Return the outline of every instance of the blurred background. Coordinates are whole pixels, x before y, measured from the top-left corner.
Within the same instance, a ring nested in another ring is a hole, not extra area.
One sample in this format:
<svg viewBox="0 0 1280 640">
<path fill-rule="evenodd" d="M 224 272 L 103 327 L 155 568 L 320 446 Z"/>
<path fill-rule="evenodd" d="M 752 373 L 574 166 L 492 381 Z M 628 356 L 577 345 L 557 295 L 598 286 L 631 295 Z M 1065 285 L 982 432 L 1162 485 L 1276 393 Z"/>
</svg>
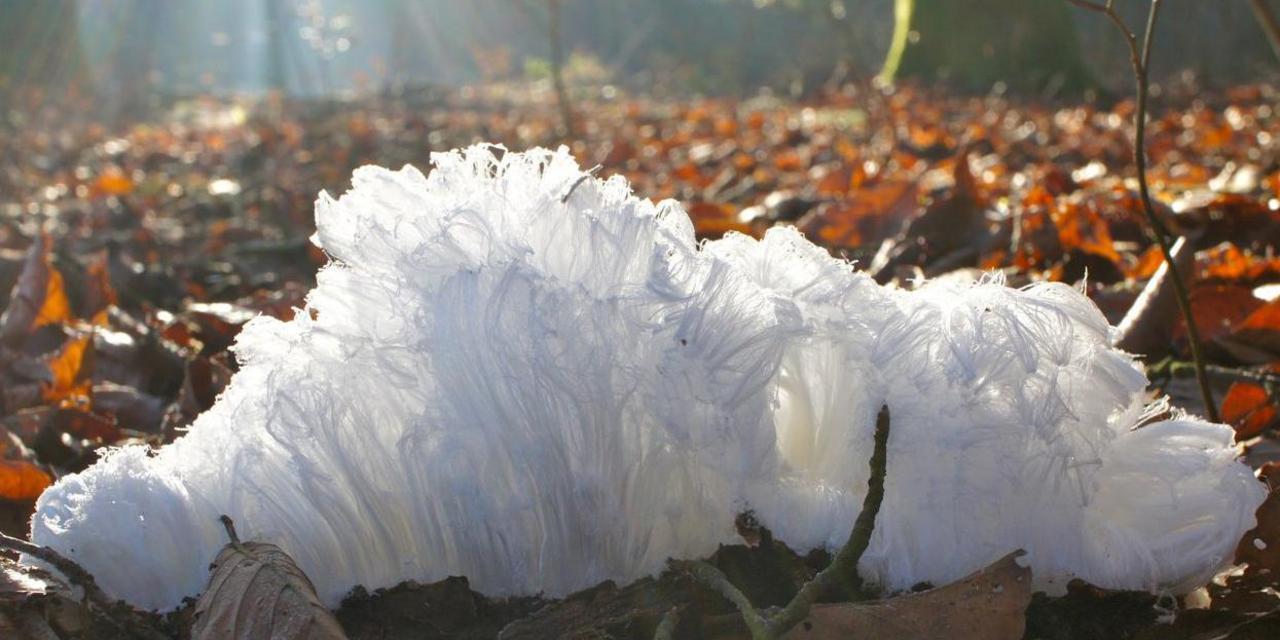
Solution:
<svg viewBox="0 0 1280 640">
<path fill-rule="evenodd" d="M 948 54 L 932 71 L 970 89 L 987 89 L 998 80 L 1054 91 L 1051 80 L 1036 75 L 1066 68 L 1083 77 L 1060 78 L 1073 88 L 1092 82 L 1114 89 L 1125 82 L 1124 67 L 1114 63 L 1125 51 L 1110 26 L 1093 14 L 1068 8 L 1065 2 L 992 0 L 906 1 L 886 0 L 373 0 L 7 0 L 0 4 L 0 71 L 8 87 L 72 83 L 95 92 L 103 115 L 116 115 L 120 109 L 198 94 L 234 95 L 279 90 L 291 96 L 346 97 L 424 85 L 452 86 L 533 79 L 547 73 L 554 46 L 550 41 L 551 14 L 558 14 L 557 39 L 572 75 L 650 92 L 738 94 L 766 87 L 804 94 L 830 79 L 868 77 L 880 72 L 894 38 L 896 5 L 915 5 L 915 47 Z M 1274 57 L 1249 0 L 1168 0 L 1155 53 L 1158 75 L 1189 70 L 1213 84 L 1243 82 L 1274 70 Z M 1120 0 L 1120 11 L 1140 26 L 1147 2 Z M 1028 39 L 1043 40 L 1041 52 L 1006 55 Z M 984 72 L 969 70 L 980 60 Z"/>
</svg>

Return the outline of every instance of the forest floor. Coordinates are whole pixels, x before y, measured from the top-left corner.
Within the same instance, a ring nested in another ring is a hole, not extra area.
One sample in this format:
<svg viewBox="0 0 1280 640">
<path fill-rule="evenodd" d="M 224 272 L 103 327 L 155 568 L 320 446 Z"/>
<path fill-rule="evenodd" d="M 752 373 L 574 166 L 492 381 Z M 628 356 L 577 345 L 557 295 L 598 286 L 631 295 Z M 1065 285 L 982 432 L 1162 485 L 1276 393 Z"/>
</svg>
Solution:
<svg viewBox="0 0 1280 640">
<path fill-rule="evenodd" d="M 1114 324 L 1120 322 L 1162 262 L 1139 206 L 1132 160 L 1133 103 L 1052 103 L 1001 96 L 965 97 L 905 86 L 891 92 L 852 85 L 802 103 L 774 98 L 681 100 L 629 97 L 607 88 L 575 102 L 572 138 L 546 92 L 525 87 L 487 87 L 330 102 L 199 98 L 180 102 L 147 120 L 124 125 L 95 122 L 88 99 L 58 107 L 31 95 L 0 117 L 0 363 L 0 531 L 25 539 L 35 498 L 56 478 L 91 465 L 101 447 L 134 441 L 159 446 L 172 440 L 215 399 L 237 367 L 229 348 L 242 324 L 259 313 L 291 318 L 327 258 L 309 243 L 315 195 L 345 191 L 352 168 L 365 164 L 429 166 L 429 153 L 481 141 L 501 142 L 511 149 L 567 144 L 584 166 L 627 177 L 641 197 L 678 199 L 692 215 L 699 236 L 711 238 L 733 231 L 757 235 L 773 224 L 789 224 L 885 281 L 910 287 L 916 277 L 972 278 L 998 271 L 1013 286 L 1049 279 L 1081 285 Z M 1280 89 L 1260 84 L 1204 93 L 1195 85 L 1170 85 L 1156 92 L 1148 135 L 1151 181 L 1160 214 L 1189 247 L 1181 255 L 1221 417 L 1235 428 L 1247 463 L 1279 484 L 1280 278 Z M 673 602 L 696 603 L 698 616 L 683 615 L 679 635 L 739 637 L 727 603 L 675 572 L 633 585 L 603 585 L 560 602 L 486 600 L 459 579 L 352 596 L 337 615 L 351 637 L 490 637 L 510 622 L 506 637 L 541 637 L 551 629 L 595 630 L 607 637 L 648 637 Z M 1260 508 L 1260 527 L 1241 540 L 1237 569 L 1180 601 L 1074 585 L 1064 598 L 1037 597 L 1013 612 L 1033 638 L 1244 638 L 1280 636 L 1279 491 Z M 758 530 L 747 545 L 724 548 L 713 560 L 760 605 L 786 602 L 800 580 L 825 564 L 822 554 L 797 555 Z M 1148 363 L 1154 395 L 1166 393 L 1191 413 L 1207 413 L 1190 372 L 1186 329 L 1173 306 L 1143 320 L 1126 343 Z M 110 637 L 114 632 L 67 613 L 50 613 L 49 597 L 8 562 L 0 568 L 0 631 L 36 610 L 63 637 Z M 186 635 L 184 618 L 143 618 L 160 631 Z"/>
</svg>

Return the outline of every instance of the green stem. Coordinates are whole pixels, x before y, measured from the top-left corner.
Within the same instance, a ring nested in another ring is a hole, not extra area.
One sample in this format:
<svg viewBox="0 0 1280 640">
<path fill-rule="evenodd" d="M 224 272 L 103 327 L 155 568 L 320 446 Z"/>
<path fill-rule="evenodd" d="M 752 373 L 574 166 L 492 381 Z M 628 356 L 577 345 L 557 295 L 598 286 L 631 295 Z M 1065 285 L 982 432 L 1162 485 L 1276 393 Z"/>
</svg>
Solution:
<svg viewBox="0 0 1280 640">
<path fill-rule="evenodd" d="M 895 26 L 890 49 L 878 79 L 883 82 L 890 83 L 894 81 L 899 68 L 908 43 L 911 29 L 912 16 L 914 11 L 914 0 L 895 0 Z"/>
</svg>

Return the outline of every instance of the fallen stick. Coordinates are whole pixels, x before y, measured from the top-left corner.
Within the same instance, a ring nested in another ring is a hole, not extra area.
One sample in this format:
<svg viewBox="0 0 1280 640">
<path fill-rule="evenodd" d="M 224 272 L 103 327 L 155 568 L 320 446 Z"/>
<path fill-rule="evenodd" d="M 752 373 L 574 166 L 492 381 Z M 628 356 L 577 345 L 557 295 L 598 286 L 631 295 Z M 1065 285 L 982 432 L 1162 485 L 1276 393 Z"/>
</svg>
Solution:
<svg viewBox="0 0 1280 640">
<path fill-rule="evenodd" d="M 141 625 L 127 623 L 118 619 L 110 613 L 117 603 L 103 592 L 92 575 L 74 561 L 45 546 L 40 546 L 24 540 L 0 533 L 0 548 L 28 555 L 46 563 L 61 573 L 73 584 L 83 589 L 85 601 L 111 623 L 137 637 L 153 640 L 164 640 L 167 636 Z"/>
</svg>

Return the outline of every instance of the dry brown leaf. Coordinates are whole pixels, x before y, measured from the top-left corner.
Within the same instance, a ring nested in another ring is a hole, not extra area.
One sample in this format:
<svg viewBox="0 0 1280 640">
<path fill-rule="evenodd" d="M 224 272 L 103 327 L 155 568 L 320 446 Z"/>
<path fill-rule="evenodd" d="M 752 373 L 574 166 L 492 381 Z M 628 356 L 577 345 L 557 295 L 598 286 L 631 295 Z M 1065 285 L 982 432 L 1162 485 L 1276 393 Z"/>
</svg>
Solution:
<svg viewBox="0 0 1280 640">
<path fill-rule="evenodd" d="M 271 638 L 281 640 L 345 640 L 346 635 L 334 617 L 319 601 L 312 583 L 291 558 L 276 545 L 255 542 L 241 543 L 234 541 L 225 546 L 214 561 L 209 586 L 196 602 L 191 640 L 253 640 L 259 638 Z"/>
<path fill-rule="evenodd" d="M 1236 550 L 1235 563 L 1248 563 L 1246 571 L 1251 574 L 1261 571 L 1272 573 L 1280 570 L 1280 463 L 1271 462 L 1264 465 L 1259 471 L 1259 477 L 1267 484 L 1270 491 L 1266 500 L 1259 507 L 1256 513 L 1257 526 L 1243 536 Z"/>
<path fill-rule="evenodd" d="M 1190 298 L 1194 319 L 1204 343 L 1217 342 L 1232 334 L 1236 326 L 1265 303 L 1253 296 L 1252 289 L 1237 285 L 1224 285 L 1202 284 L 1191 289 Z M 1179 314 L 1174 326 L 1173 338 L 1181 346 L 1185 346 L 1188 339 L 1186 325 Z"/>
<path fill-rule="evenodd" d="M 21 341 L 36 327 L 51 323 L 62 322 L 72 319 L 69 303 L 65 293 L 61 274 L 52 266 L 50 253 L 52 244 L 48 233 L 40 233 L 29 248 L 18 280 L 11 294 L 9 305 L 0 319 L 0 338 L 11 343 Z"/>
<path fill-rule="evenodd" d="M 875 638 L 879 640 L 912 639 L 982 640 L 1019 639 L 1024 636 L 1025 612 L 1031 600 L 1031 570 L 1019 565 L 1017 559 L 1023 552 L 1015 552 L 955 583 L 920 593 L 901 596 L 870 604 L 827 604 L 814 606 L 807 619 L 784 637 L 795 640 L 817 640 L 855 638 Z"/>
</svg>

